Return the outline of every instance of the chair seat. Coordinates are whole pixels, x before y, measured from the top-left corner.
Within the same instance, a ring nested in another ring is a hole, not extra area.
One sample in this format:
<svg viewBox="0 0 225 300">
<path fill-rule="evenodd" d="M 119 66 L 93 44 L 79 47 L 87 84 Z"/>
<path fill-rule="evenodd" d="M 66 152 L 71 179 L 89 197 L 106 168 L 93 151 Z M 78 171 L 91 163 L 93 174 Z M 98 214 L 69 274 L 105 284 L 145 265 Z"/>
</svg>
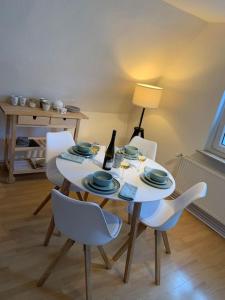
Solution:
<svg viewBox="0 0 225 300">
<path fill-rule="evenodd" d="M 146 219 L 153 215 L 154 213 L 158 208 L 163 199 L 155 201 L 147 202 L 142 203 L 141 208 L 141 210 L 139 219 Z M 129 203 L 127 209 L 129 214 L 132 214 L 133 210 L 134 203 Z"/>
<path fill-rule="evenodd" d="M 141 212 L 140 211 L 139 221 L 145 225 L 152 228 L 157 229 L 160 227 L 164 218 L 168 218 L 169 219 L 174 213 L 174 212 L 173 208 L 169 205 L 168 204 L 168 200 L 162 199 L 160 200 L 142 203 Z M 128 212 L 131 214 L 133 210 L 133 203 L 128 204 Z M 164 231 L 164 228 L 162 226 L 161 231 Z"/>
<path fill-rule="evenodd" d="M 112 238 L 116 238 L 119 233 L 122 225 L 122 223 L 121 219 L 117 216 L 107 211 L 103 210 L 101 211 L 103 212 L 107 225 L 108 229 Z"/>
<path fill-rule="evenodd" d="M 147 226 L 152 228 L 156 228 L 161 225 L 164 219 L 165 218 L 169 219 L 174 213 L 174 212 L 173 208 L 169 205 L 168 206 L 167 200 L 163 199 L 164 200 L 159 201 L 157 206 L 155 205 L 152 210 L 152 208 L 150 205 L 146 206 L 144 204 L 143 210 L 140 215 L 140 221 Z"/>
</svg>

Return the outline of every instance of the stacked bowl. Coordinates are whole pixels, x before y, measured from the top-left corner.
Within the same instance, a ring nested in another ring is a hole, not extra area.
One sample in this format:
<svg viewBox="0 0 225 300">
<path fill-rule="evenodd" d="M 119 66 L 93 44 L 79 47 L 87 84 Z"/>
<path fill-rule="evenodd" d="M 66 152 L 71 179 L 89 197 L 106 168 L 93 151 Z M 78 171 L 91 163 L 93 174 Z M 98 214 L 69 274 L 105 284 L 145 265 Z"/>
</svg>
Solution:
<svg viewBox="0 0 225 300">
<path fill-rule="evenodd" d="M 144 173 L 140 175 L 140 176 L 142 180 L 143 181 L 149 185 L 150 185 L 157 188 L 164 189 L 171 187 L 172 183 L 171 179 L 169 178 L 168 173 L 163 170 L 157 169 L 151 169 L 147 167 L 146 169 L 145 167 Z"/>
</svg>

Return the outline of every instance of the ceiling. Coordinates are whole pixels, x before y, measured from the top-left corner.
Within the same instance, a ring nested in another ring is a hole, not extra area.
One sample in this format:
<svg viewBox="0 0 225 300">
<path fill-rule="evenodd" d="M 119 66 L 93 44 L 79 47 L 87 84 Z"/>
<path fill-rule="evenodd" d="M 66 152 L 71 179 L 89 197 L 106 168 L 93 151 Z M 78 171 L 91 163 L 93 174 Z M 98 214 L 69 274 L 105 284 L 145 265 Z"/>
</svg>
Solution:
<svg viewBox="0 0 225 300">
<path fill-rule="evenodd" d="M 209 22 L 224 23 L 225 21 L 225 0 L 163 0 L 166 2 L 182 10 L 202 19 L 205 21 Z"/>
</svg>

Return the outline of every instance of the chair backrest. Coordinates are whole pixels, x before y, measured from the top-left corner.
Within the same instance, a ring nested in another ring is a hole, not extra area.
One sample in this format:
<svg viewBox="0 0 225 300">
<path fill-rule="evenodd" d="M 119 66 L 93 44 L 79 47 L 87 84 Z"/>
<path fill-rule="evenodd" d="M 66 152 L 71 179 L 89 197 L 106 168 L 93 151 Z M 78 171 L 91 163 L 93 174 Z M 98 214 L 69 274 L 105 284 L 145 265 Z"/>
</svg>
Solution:
<svg viewBox="0 0 225 300">
<path fill-rule="evenodd" d="M 133 137 L 129 144 L 130 145 L 137 147 L 142 153 L 142 154 L 150 159 L 155 160 L 156 156 L 157 148 L 157 144 L 156 142 L 145 139 L 139 136 L 134 136 L 136 137 Z"/>
<path fill-rule="evenodd" d="M 70 198 L 64 195 L 56 190 L 52 190 L 52 205 L 55 223 L 57 228 L 64 234 L 71 239 L 79 243 L 89 245 L 102 245 L 110 241 L 115 237 L 112 237 L 109 230 L 102 210 L 98 204 L 91 202 L 81 201 Z"/>
<path fill-rule="evenodd" d="M 154 215 L 151 216 L 151 220 L 149 221 L 149 225 L 154 228 L 161 231 L 165 231 L 170 229 L 176 225 L 184 209 L 195 200 L 205 197 L 207 193 L 207 185 L 205 182 L 201 182 L 196 184 L 174 200 L 162 200 L 159 207 L 158 208 Z"/>
<path fill-rule="evenodd" d="M 56 166 L 56 157 L 62 152 L 66 151 L 67 149 L 75 144 L 72 135 L 69 131 L 62 131 L 60 132 L 48 132 L 46 136 L 46 171 L 47 177 L 48 177 L 50 181 L 53 175 L 54 177 L 57 172 L 58 174 L 58 170 Z"/>
</svg>

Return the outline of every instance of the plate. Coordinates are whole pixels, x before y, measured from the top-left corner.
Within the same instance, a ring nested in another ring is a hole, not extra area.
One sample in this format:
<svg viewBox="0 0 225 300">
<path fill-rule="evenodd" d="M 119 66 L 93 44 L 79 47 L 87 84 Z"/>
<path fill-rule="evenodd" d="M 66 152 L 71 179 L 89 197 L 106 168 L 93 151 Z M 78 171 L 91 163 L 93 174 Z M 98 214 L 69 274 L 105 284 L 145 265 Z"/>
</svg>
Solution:
<svg viewBox="0 0 225 300">
<path fill-rule="evenodd" d="M 88 176 L 84 178 L 82 182 L 85 187 L 91 191 L 97 193 L 97 194 L 101 194 L 106 195 L 113 194 L 118 191 L 120 187 L 120 183 L 114 178 L 113 177 L 114 188 L 110 190 L 101 190 L 94 187 L 90 184 L 90 182 L 92 179 L 92 175 L 88 175 Z"/>
<path fill-rule="evenodd" d="M 124 149 L 122 150 L 122 154 L 125 156 L 123 157 L 129 160 L 138 160 L 138 156 L 143 154 L 139 151 L 138 152 L 138 153 L 134 155 L 130 155 L 126 153 Z"/>
<path fill-rule="evenodd" d="M 102 186 L 96 185 L 93 181 L 93 175 L 89 175 L 88 184 L 92 187 L 98 190 L 107 191 L 113 190 L 115 187 L 115 185 L 114 178 L 110 185 L 106 187 L 107 186 Z"/>
<path fill-rule="evenodd" d="M 149 177 L 151 176 L 147 176 L 143 173 L 144 176 L 146 180 L 152 183 L 159 185 L 164 185 L 167 183 L 167 179 L 166 181 L 162 183 L 154 180 L 151 178 Z"/>
<path fill-rule="evenodd" d="M 132 156 L 125 154 L 124 153 L 124 157 L 129 160 L 138 160 L 138 155 L 136 156 Z"/>
<path fill-rule="evenodd" d="M 90 153 L 86 154 L 82 153 L 77 150 L 76 151 L 74 146 L 68 149 L 68 151 L 69 153 L 80 156 L 84 157 L 89 158 L 94 156 L 94 154 L 88 154 Z"/>
<path fill-rule="evenodd" d="M 82 182 L 85 187 L 89 190 L 97 194 L 108 195 L 113 194 L 119 190 L 120 186 L 120 185 L 118 186 L 117 184 L 115 188 L 111 190 L 107 190 L 105 191 L 97 189 L 91 186 L 86 176 L 83 180 L 83 182 Z"/>
<path fill-rule="evenodd" d="M 83 152 L 78 149 L 77 145 L 71 147 L 73 151 L 78 153 L 82 155 L 93 155 L 92 151 L 88 152 Z"/>
<path fill-rule="evenodd" d="M 147 180 L 144 175 L 143 172 L 140 176 L 141 180 L 145 183 L 153 187 L 160 189 L 167 189 L 171 187 L 173 183 L 171 179 L 169 177 L 166 182 L 166 183 L 162 185 L 161 183 L 161 185 L 157 183 L 157 184 L 152 182 L 152 181 Z"/>
<path fill-rule="evenodd" d="M 131 160 L 137 160 L 139 155 L 139 153 L 135 155 L 130 155 L 125 152 L 126 151 L 122 151 L 122 153 L 124 156 L 124 158 Z"/>
</svg>

